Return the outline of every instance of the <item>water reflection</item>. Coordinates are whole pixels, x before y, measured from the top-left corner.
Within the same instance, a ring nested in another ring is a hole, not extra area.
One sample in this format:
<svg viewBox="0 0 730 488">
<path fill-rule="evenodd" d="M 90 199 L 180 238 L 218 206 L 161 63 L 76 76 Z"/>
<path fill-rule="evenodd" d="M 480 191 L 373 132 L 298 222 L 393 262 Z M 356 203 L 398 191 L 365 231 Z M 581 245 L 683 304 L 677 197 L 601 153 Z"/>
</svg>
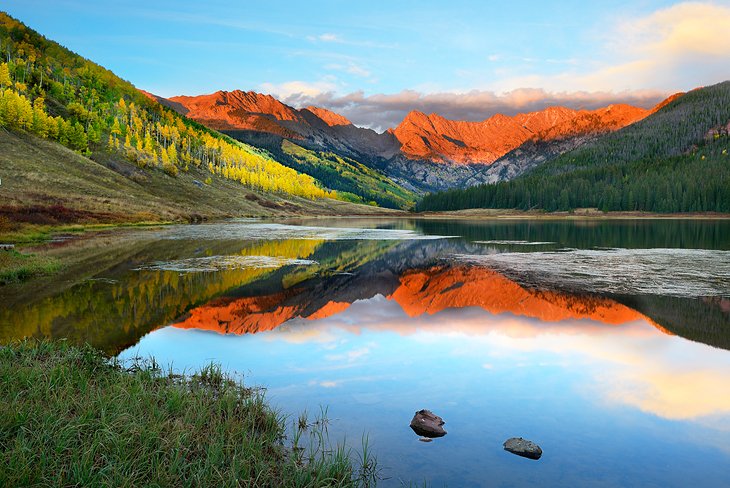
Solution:
<svg viewBox="0 0 730 488">
<path fill-rule="evenodd" d="M 184 320 L 172 325 L 182 328 L 195 328 L 235 334 L 254 333 L 270 330 L 294 318 L 318 320 L 343 312 L 354 301 L 382 295 L 398 303 L 403 311 L 410 317 L 437 313 L 447 309 L 473 307 L 479 307 L 492 314 L 510 313 L 552 322 L 573 319 L 590 319 L 609 324 L 620 324 L 647 318 L 642 314 L 608 298 L 587 295 L 581 296 L 545 290 L 537 290 L 525 288 L 496 271 L 472 266 L 456 265 L 440 265 L 421 269 L 408 269 L 399 276 L 391 274 L 378 280 L 368 275 L 355 277 L 354 273 L 337 280 L 318 280 L 271 294 L 239 298 L 231 297 L 219 298 L 203 306 L 192 309 Z"/>
<path fill-rule="evenodd" d="M 57 287 L 47 287 L 39 293 L 26 286 L 8 290 L 4 302 L 9 305 L 0 309 L 0 342 L 4 343 L 14 338 L 29 337 L 65 338 L 78 343 L 87 342 L 110 353 L 116 353 L 136 343 L 141 336 L 174 320 L 192 306 L 202 303 L 226 291 L 263 278 L 276 269 L 287 264 L 286 260 L 264 266 L 233 267 L 215 272 L 183 273 L 164 269 L 140 269 L 152 263 L 163 261 L 171 262 L 184 256 L 204 256 L 220 254 L 239 256 L 275 256 L 294 259 L 307 258 L 321 245 L 323 241 L 269 241 L 221 245 L 215 242 L 205 245 L 195 242 L 169 244 L 165 241 L 134 243 L 125 240 L 119 243 L 109 243 L 108 254 L 118 254 L 118 261 L 111 266 L 97 270 L 95 275 L 76 277 L 89 266 L 85 261 L 77 267 L 73 266 L 57 279 Z M 67 283 L 71 280 L 77 281 L 72 286 Z"/>
<path fill-rule="evenodd" d="M 212 360 L 245 375 L 246 382 L 265 385 L 274 404 L 288 413 L 329 405 L 334 435 L 357 439 L 367 431 L 393 487 L 405 480 L 427 479 L 435 486 L 536 485 L 547 486 L 630 485 L 684 486 L 690 483 L 711 486 L 730 484 L 730 473 L 721 468 L 730 460 L 730 352 L 730 271 L 727 267 L 730 224 L 718 221 L 544 222 L 452 222 L 360 220 L 306 223 L 302 226 L 242 222 L 131 233 L 125 237 L 63 243 L 49 252 L 75 256 L 63 274 L 50 280 L 0 289 L 0 343 L 26 336 L 61 338 L 90 343 L 122 358 L 149 354 L 179 369 L 196 368 Z M 414 411 L 428 407 L 444 418 L 449 435 L 427 445 L 417 442 L 408 426 Z M 528 466 L 501 450 L 503 440 L 520 435 L 537 441 L 546 452 L 541 460 Z M 581 259 L 571 270 L 571 253 Z M 687 470 L 666 461 L 680 459 Z"/>
<path fill-rule="evenodd" d="M 266 340 L 296 344 L 315 343 L 326 349 L 327 344 L 334 346 L 323 358 L 325 363 L 332 363 L 336 369 L 359 362 L 368 362 L 368 357 L 377 347 L 376 342 L 359 346 L 359 336 L 382 337 L 406 337 L 415 344 L 414 350 L 403 350 L 404 356 L 416 355 L 419 345 L 446 342 L 459 344 L 457 349 L 444 348 L 438 358 L 454 364 L 470 358 L 485 370 L 543 367 L 550 364 L 534 358 L 543 358 L 547 355 L 565 365 L 580 363 L 602 366 L 590 372 L 594 375 L 589 383 L 592 393 L 603 399 L 632 405 L 665 418 L 684 419 L 730 413 L 730 392 L 725 386 L 730 376 L 730 356 L 724 351 L 686 342 L 670 335 L 657 333 L 652 323 L 639 314 L 617 317 L 622 328 L 606 327 L 601 316 L 583 316 L 565 317 L 553 324 L 510 314 L 496 316 L 477 309 L 471 309 L 465 314 L 461 311 L 451 310 L 437 314 L 410 316 L 381 295 L 369 300 L 358 302 L 347 312 L 313 323 L 294 320 L 275 334 L 265 336 Z M 319 381 L 326 387 L 342 386 L 343 380 L 333 377 Z M 355 342 L 347 347 L 340 347 L 341 340 L 347 344 Z"/>
<path fill-rule="evenodd" d="M 662 333 L 637 313 L 635 320 L 618 315 L 622 323 L 610 325 L 588 317 L 574 317 L 552 322 L 510 313 L 493 314 L 477 306 L 409 316 L 396 300 L 379 295 L 355 302 L 343 311 L 317 320 L 294 318 L 268 332 L 235 336 L 169 326 L 145 337 L 138 346 L 122 355 L 149 354 L 187 369 L 200 366 L 213 358 L 222 359 L 226 368 L 243 373 L 249 384 L 266 384 L 270 400 L 287 411 L 314 410 L 327 404 L 334 420 L 331 433 L 356 440 L 367 431 L 390 478 L 384 485 L 399 486 L 398 479 L 429 479 L 434 485 L 467 486 L 536 484 L 542 486 L 621 485 L 654 482 L 661 486 L 682 486 L 693 480 L 710 487 L 730 482 L 725 466 L 728 460 L 730 400 L 725 387 L 730 376 L 730 356 L 727 352 Z M 430 408 L 445 419 L 449 435 L 424 449 L 407 428 L 414 410 Z M 537 441 L 545 451 L 540 467 L 532 469 L 509 460 L 500 452 L 503 439 L 520 434 Z M 694 467 L 686 473 L 668 469 L 662 459 L 680 459 Z"/>
</svg>

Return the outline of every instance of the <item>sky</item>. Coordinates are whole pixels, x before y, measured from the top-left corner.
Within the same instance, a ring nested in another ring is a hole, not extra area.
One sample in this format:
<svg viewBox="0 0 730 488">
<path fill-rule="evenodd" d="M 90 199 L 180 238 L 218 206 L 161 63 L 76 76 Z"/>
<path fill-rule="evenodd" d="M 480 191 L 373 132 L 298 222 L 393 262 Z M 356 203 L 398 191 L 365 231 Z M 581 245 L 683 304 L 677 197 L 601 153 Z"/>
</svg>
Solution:
<svg viewBox="0 0 730 488">
<path fill-rule="evenodd" d="M 559 104 L 577 108 L 594 108 L 612 103 L 629 103 L 649 107 L 670 94 L 730 79 L 730 1 L 674 2 L 661 0 L 573 1 L 379 1 L 360 2 L 325 0 L 292 1 L 174 0 L 1 0 L 0 8 L 53 40 L 106 67 L 145 90 L 163 96 L 192 95 L 237 89 L 269 93 L 294 106 L 319 105 L 341 113 L 358 125 L 382 129 L 396 125 L 412 108 L 461 120 L 482 120 L 498 112 L 509 115 Z"/>
</svg>

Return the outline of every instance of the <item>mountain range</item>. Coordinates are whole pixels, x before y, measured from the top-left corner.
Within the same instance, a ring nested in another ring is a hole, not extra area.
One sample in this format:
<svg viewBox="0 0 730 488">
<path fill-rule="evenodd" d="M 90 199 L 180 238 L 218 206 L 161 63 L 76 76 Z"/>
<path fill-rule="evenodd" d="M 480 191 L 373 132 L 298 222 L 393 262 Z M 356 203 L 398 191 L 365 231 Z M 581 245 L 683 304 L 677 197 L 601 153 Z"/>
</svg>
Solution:
<svg viewBox="0 0 730 488">
<path fill-rule="evenodd" d="M 332 151 L 357 160 L 377 170 L 415 193 L 467 186 L 513 178 L 531 166 L 512 161 L 507 171 L 496 173 L 486 168 L 521 146 L 543 147 L 546 152 L 559 153 L 598 135 L 614 131 L 643 119 L 681 94 L 677 94 L 652 109 L 616 104 L 594 110 L 577 110 L 565 107 L 555 106 L 539 111 L 509 116 L 498 114 L 478 122 L 449 120 L 435 113 L 429 114 L 411 110 L 398 126 L 379 133 L 371 129 L 356 126 L 343 116 L 321 107 L 292 108 L 271 96 L 251 91 L 234 90 L 196 96 L 180 96 L 156 99 L 179 113 L 240 140 L 278 152 L 284 139 L 311 150 Z"/>
<path fill-rule="evenodd" d="M 490 184 L 452 190 L 427 196 L 419 201 L 418 210 L 456 210 L 470 208 L 540 209 L 550 211 L 567 211 L 578 208 L 597 208 L 604 211 L 646 211 L 663 213 L 690 212 L 730 212 L 730 80 L 672 97 L 643 119 L 620 129 L 555 150 L 545 143 L 524 145 L 508 154 L 490 168 L 504 173 L 525 161 L 530 165 L 523 174 Z"/>
</svg>

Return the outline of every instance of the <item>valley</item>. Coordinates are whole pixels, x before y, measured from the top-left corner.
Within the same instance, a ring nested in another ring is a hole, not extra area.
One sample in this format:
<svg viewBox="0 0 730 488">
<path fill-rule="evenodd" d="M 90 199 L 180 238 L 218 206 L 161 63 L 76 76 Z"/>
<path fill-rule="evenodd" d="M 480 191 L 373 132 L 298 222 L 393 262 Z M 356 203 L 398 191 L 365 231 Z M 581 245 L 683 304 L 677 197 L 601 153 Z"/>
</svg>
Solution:
<svg viewBox="0 0 730 488">
<path fill-rule="evenodd" d="M 0 486 L 195 486 L 401 488 L 406 486 L 517 487 L 730 486 L 730 79 L 730 5 L 727 1 L 567 2 L 388 2 L 310 2 L 5 0 L 0 21 Z"/>
</svg>

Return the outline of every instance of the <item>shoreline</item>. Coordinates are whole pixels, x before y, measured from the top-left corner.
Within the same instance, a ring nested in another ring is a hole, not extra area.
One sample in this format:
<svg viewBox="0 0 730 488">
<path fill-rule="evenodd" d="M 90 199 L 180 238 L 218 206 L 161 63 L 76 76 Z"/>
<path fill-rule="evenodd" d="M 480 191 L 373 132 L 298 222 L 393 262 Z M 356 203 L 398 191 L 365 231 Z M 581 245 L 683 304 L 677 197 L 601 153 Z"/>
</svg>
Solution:
<svg viewBox="0 0 730 488">
<path fill-rule="evenodd" d="M 0 232 L 0 244 L 14 244 L 20 247 L 47 243 L 52 240 L 54 235 L 64 234 L 77 235 L 88 235 L 106 231 L 115 231 L 133 228 L 145 228 L 164 227 L 172 225 L 195 225 L 203 223 L 217 223 L 240 219 L 276 220 L 283 221 L 339 219 L 387 219 L 410 220 L 449 220 L 472 221 L 505 220 L 703 220 L 730 220 L 730 214 L 713 212 L 677 213 L 667 214 L 637 211 L 601 212 L 590 209 L 584 210 L 552 212 L 514 210 L 506 209 L 469 209 L 453 211 L 425 212 L 416 213 L 383 208 L 381 212 L 344 214 L 340 213 L 325 214 L 315 213 L 307 215 L 297 214 L 276 214 L 203 217 L 197 221 L 146 220 L 137 222 L 75 222 L 39 225 L 14 222 L 17 228 Z"/>
</svg>

